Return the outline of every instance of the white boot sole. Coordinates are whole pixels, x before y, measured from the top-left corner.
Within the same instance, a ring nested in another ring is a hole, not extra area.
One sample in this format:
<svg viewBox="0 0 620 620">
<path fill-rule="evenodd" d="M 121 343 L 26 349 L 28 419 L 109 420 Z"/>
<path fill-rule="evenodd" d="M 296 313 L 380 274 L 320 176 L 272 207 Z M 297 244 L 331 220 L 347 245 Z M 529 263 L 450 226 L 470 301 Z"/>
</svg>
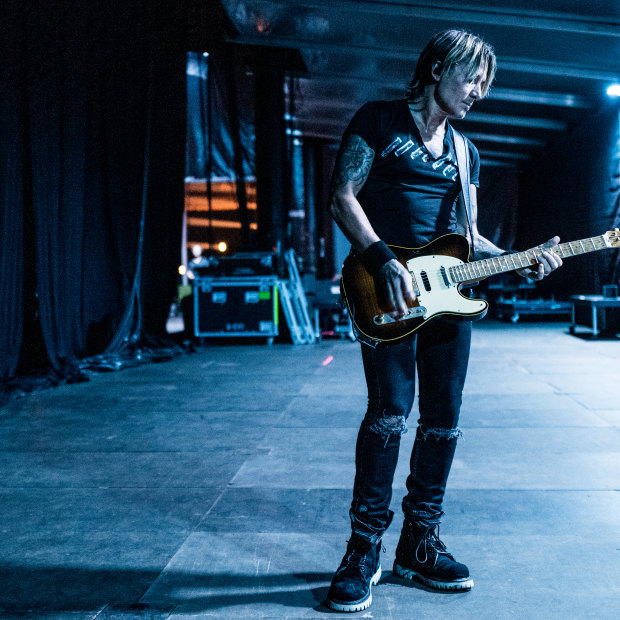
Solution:
<svg viewBox="0 0 620 620">
<path fill-rule="evenodd" d="M 336 611 L 347 612 L 358 612 L 367 609 L 372 603 L 372 586 L 377 584 L 381 576 L 381 567 L 380 565 L 377 571 L 371 579 L 368 597 L 362 601 L 359 601 L 355 603 L 343 603 L 327 599 L 324 603 L 326 607 Z"/>
<path fill-rule="evenodd" d="M 451 581 L 445 581 L 429 578 L 412 569 L 408 569 L 396 563 L 394 565 L 394 573 L 403 578 L 417 581 L 427 586 L 437 590 L 446 591 L 459 591 L 470 590 L 474 585 L 473 578 L 469 577 Z"/>
</svg>

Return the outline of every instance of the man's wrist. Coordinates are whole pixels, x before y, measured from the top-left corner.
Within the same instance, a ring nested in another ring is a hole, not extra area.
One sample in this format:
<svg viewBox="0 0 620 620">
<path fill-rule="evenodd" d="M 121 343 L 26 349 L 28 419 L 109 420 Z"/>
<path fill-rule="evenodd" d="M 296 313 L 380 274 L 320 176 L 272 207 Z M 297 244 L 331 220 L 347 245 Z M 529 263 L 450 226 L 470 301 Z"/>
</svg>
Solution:
<svg viewBox="0 0 620 620">
<path fill-rule="evenodd" d="M 360 255 L 361 261 L 365 268 L 373 277 L 376 276 L 384 265 L 391 260 L 398 258 L 385 242 L 380 240 L 372 244 Z"/>
</svg>

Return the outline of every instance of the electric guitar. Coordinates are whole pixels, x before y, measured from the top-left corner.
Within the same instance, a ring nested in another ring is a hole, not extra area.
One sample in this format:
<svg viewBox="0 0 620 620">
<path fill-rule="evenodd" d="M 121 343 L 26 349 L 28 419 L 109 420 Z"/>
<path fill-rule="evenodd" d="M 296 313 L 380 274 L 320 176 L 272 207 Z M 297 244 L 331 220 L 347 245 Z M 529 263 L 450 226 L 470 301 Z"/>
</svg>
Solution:
<svg viewBox="0 0 620 620">
<path fill-rule="evenodd" d="M 394 312 L 390 312 L 385 301 L 380 299 L 376 290 L 374 279 L 363 266 L 357 253 L 352 253 L 346 258 L 342 268 L 341 291 L 358 337 L 374 345 L 398 343 L 406 339 L 431 320 L 437 317 L 447 315 L 470 319 L 481 319 L 487 312 L 488 304 L 485 300 L 466 298 L 459 290 L 463 284 L 478 281 L 493 275 L 505 273 L 527 267 L 537 263 L 542 250 L 537 247 L 525 251 L 469 262 L 470 247 L 466 238 L 458 234 L 446 234 L 419 248 L 409 248 L 390 246 L 403 266 L 410 272 L 417 299 L 405 316 L 400 317 Z M 545 250 L 555 253 L 563 259 L 582 254 L 620 246 L 620 231 L 616 229 L 599 236 L 559 244 Z"/>
</svg>

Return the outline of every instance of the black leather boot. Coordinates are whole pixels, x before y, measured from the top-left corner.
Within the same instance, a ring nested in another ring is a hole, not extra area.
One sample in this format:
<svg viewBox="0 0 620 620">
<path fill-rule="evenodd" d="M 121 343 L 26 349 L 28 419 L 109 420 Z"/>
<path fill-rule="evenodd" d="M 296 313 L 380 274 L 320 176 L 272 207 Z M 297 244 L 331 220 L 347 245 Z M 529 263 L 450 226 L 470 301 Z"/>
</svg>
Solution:
<svg viewBox="0 0 620 620">
<path fill-rule="evenodd" d="M 395 574 L 401 577 L 415 580 L 431 588 L 438 590 L 469 590 L 475 585 L 470 575 L 467 566 L 456 561 L 439 538 L 439 517 L 430 515 L 413 523 L 405 520 L 397 548 L 393 570 Z"/>
<path fill-rule="evenodd" d="M 361 611 L 369 607 L 372 602 L 371 587 L 376 585 L 381 576 L 380 556 L 381 544 L 380 540 L 375 544 L 370 543 L 364 538 L 354 533 L 348 543 L 346 552 L 337 571 L 334 576 L 324 605 L 336 611 L 347 612 L 354 612 Z"/>
<path fill-rule="evenodd" d="M 407 480 L 408 495 L 403 499 L 403 508 L 405 519 L 397 549 L 393 572 L 402 577 L 416 580 L 429 587 L 439 590 L 467 590 L 474 586 L 467 566 L 456 561 L 439 538 L 439 520 L 442 515 L 442 504 L 446 485 L 460 431 L 456 429 L 432 428 L 418 427 L 411 458 L 411 472 Z"/>
</svg>

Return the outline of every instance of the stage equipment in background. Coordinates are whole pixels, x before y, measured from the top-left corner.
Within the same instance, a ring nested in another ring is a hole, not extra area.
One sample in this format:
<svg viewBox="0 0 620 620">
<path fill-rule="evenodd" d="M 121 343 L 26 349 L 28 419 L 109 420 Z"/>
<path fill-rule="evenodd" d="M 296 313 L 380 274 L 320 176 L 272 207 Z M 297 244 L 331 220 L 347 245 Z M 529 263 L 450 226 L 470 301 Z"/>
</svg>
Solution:
<svg viewBox="0 0 620 620">
<path fill-rule="evenodd" d="M 310 317 L 307 298 L 301 280 L 297 264 L 296 254 L 292 248 L 284 252 L 284 259 L 289 279 L 280 279 L 279 288 L 283 310 L 291 335 L 294 344 L 311 344 L 316 342 L 318 338 L 314 325 Z"/>
<path fill-rule="evenodd" d="M 317 332 L 321 338 L 328 337 L 334 337 L 342 339 L 348 338 L 352 341 L 356 341 L 351 320 L 347 309 L 341 297 L 339 281 L 339 276 L 335 276 L 332 280 L 320 280 L 316 282 L 315 296 L 313 302 L 315 322 L 317 326 Z"/>
<path fill-rule="evenodd" d="M 274 253 L 243 253 L 222 257 L 210 257 L 208 265 L 194 268 L 194 335 L 199 338 L 218 337 L 265 337 L 269 345 L 279 333 L 279 311 L 280 303 L 294 344 L 310 344 L 318 341 L 310 315 L 307 298 L 301 280 L 294 250 L 290 249 L 282 254 L 283 264 L 278 266 L 278 255 Z"/>
<path fill-rule="evenodd" d="M 557 301 L 552 293 L 549 299 L 538 296 L 538 289 L 534 280 L 530 279 L 525 279 L 515 274 L 511 273 L 494 280 L 488 284 L 486 298 L 498 319 L 505 320 L 516 323 L 523 317 L 532 317 L 537 318 L 550 317 L 556 320 L 570 320 L 572 307 L 569 301 Z"/>
<path fill-rule="evenodd" d="M 538 317 L 545 316 L 563 317 L 567 318 L 571 316 L 572 305 L 568 302 L 558 301 L 552 295 L 550 299 L 545 299 L 541 298 L 535 299 L 520 299 L 516 295 L 509 298 L 500 298 L 495 305 L 498 319 L 508 319 L 513 323 L 517 323 L 522 316 L 534 316 Z"/>
<path fill-rule="evenodd" d="M 200 276 L 196 278 L 194 292 L 194 332 L 196 337 L 266 337 L 268 345 L 272 343 L 275 336 L 279 334 L 278 315 L 278 283 L 276 276 L 237 278 L 217 278 Z"/>
<path fill-rule="evenodd" d="M 277 254 L 273 252 L 241 252 L 228 256 L 211 256 L 206 259 L 208 263 L 203 266 L 195 267 L 191 267 L 197 277 L 224 278 L 240 278 L 270 276 L 277 276 L 278 270 Z"/>
<path fill-rule="evenodd" d="M 577 335 L 576 329 L 577 325 L 584 325 L 590 329 L 592 338 L 596 339 L 601 333 L 607 333 L 613 337 L 617 329 L 613 328 L 614 323 L 610 320 L 608 315 L 612 312 L 616 312 L 620 311 L 620 297 L 618 297 L 618 285 L 603 285 L 603 295 L 574 295 L 569 298 L 572 304 L 572 314 L 571 325 L 569 329 L 571 334 Z M 589 311 L 590 323 L 580 321 L 578 308 L 583 308 Z"/>
<path fill-rule="evenodd" d="M 276 253 L 239 253 L 231 256 L 210 257 L 207 265 L 194 268 L 194 333 L 196 337 L 264 337 L 269 345 L 279 333 L 278 312 L 278 287 Z"/>
</svg>

